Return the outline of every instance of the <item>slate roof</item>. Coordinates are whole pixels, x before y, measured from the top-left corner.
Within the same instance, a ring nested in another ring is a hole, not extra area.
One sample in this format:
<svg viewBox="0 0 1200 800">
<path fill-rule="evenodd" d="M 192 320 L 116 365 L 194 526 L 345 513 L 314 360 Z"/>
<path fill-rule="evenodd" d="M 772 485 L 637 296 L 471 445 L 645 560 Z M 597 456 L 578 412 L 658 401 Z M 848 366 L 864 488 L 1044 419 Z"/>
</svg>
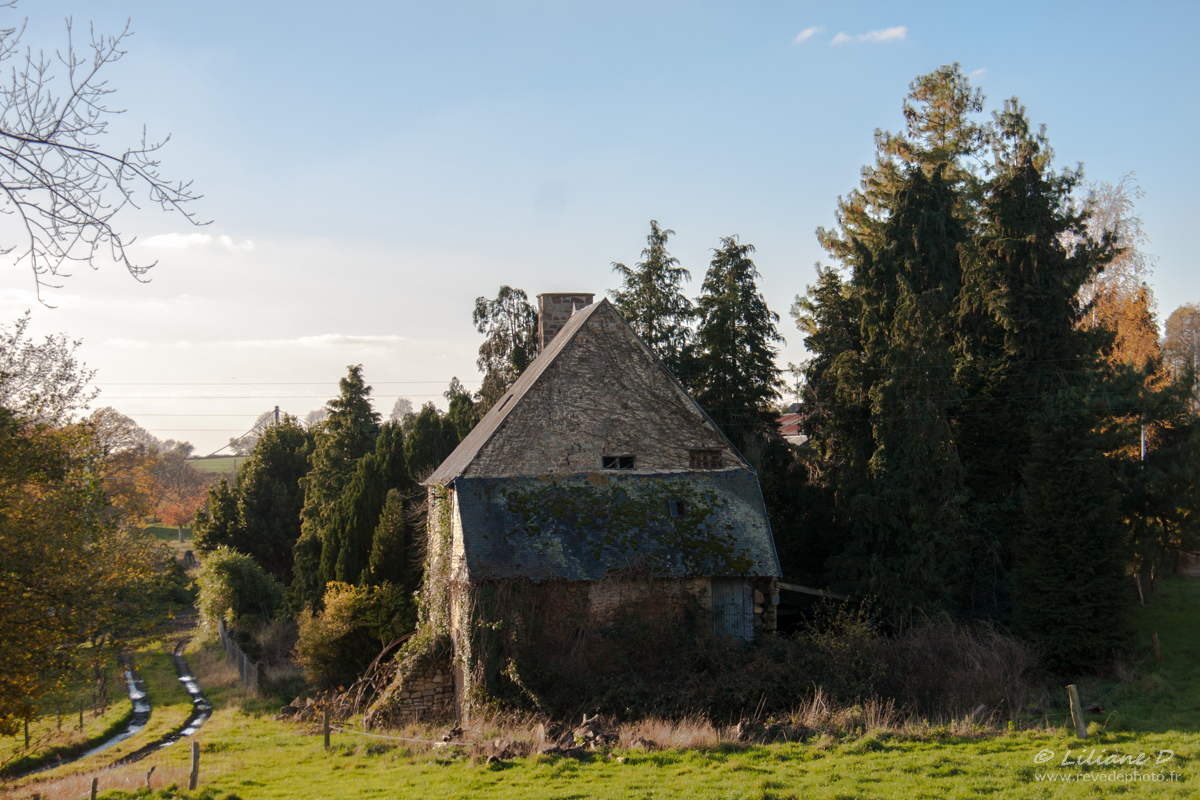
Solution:
<svg viewBox="0 0 1200 800">
<path fill-rule="evenodd" d="M 650 474 L 598 474 L 551 477 L 480 478 L 458 477 L 454 483 L 464 539 L 466 580 L 470 583 L 497 578 L 599 580 L 613 572 L 650 567 L 655 576 L 676 578 L 725 576 L 779 577 L 781 573 L 757 477 L 748 468 L 705 472 Z"/>
</svg>

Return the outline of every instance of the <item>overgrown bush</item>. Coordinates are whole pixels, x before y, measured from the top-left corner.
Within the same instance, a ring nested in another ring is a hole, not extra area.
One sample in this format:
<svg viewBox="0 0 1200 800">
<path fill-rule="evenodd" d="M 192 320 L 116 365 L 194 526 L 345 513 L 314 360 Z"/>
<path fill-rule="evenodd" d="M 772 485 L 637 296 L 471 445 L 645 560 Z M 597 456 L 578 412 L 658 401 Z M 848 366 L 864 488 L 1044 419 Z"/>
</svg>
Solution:
<svg viewBox="0 0 1200 800">
<path fill-rule="evenodd" d="M 503 585 L 479 596 L 484 612 L 504 611 L 498 624 L 485 612 L 476 627 L 472 653 L 483 657 L 474 682 L 483 704 L 536 711 L 559 719 L 599 712 L 621 720 L 654 716 L 678 718 L 699 712 L 720 725 L 755 714 L 786 716 L 818 693 L 834 702 L 852 704 L 872 698 L 894 701 L 901 713 L 938 718 L 962 717 L 981 705 L 1006 717 L 1020 711 L 1038 691 L 1033 679 L 1038 657 L 1028 646 L 990 627 L 960 625 L 945 617 L 926 621 L 905 630 L 885 634 L 863 611 L 839 606 L 822 613 L 805 629 L 792 636 L 764 636 L 752 644 L 710 635 L 696 607 L 685 625 L 660 614 L 650 601 L 601 627 L 589 627 L 585 618 L 575 619 L 553 593 Z"/>
<path fill-rule="evenodd" d="M 197 603 L 201 617 L 201 626 L 208 636 L 214 635 L 218 618 L 233 624 L 245 618 L 255 618 L 262 622 L 271 619 L 280 606 L 283 598 L 283 586 L 260 567 L 251 557 L 220 545 L 203 557 L 197 579 L 199 594 Z"/>
<path fill-rule="evenodd" d="M 323 597 L 323 610 L 317 613 L 305 609 L 299 616 L 299 636 L 294 655 L 309 682 L 314 685 L 349 686 L 385 645 L 416 626 L 416 607 L 414 601 L 399 588 L 387 583 L 380 586 L 354 586 L 339 582 L 329 582 Z"/>
</svg>

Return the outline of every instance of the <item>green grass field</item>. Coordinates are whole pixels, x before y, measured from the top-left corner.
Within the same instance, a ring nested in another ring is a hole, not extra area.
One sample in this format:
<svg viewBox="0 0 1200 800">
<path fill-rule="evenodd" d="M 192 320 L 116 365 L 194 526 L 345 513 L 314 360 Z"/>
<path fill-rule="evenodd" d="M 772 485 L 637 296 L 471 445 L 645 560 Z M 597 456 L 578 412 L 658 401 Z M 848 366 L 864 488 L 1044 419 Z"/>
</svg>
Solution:
<svg viewBox="0 0 1200 800">
<path fill-rule="evenodd" d="M 69 676 L 62 689 L 42 698 L 38 714 L 29 724 L 30 747 L 26 750 L 23 731 L 14 737 L 0 739 L 0 773 L 21 772 L 85 750 L 124 729 L 132 710 L 122 673 L 114 657 L 108 660 L 102 669 L 108 673 L 109 687 L 109 703 L 106 710 L 95 707 L 95 685 L 90 668 L 81 667 Z M 81 729 L 80 724 L 81 706 L 83 710 Z"/>
<path fill-rule="evenodd" d="M 1107 713 L 1091 717 L 1089 741 L 1080 743 L 1069 731 L 1065 706 L 1048 711 L 1040 728 L 956 735 L 938 727 L 913 735 L 878 732 L 843 738 L 813 738 L 810 742 L 746 747 L 730 743 L 706 750 L 595 753 L 580 760 L 541 756 L 494 764 L 472 763 L 466 748 L 430 748 L 336 732 L 329 752 L 323 749 L 319 726 L 272 721 L 280 701 L 247 699 L 213 650 L 196 653 L 194 667 L 217 710 L 201 733 L 201 789 L 192 794 L 167 787 L 185 780 L 188 763 L 187 747 L 171 747 L 132 768 L 103 773 L 102 798 L 131 797 L 151 765 L 163 782 L 152 784 L 155 797 L 320 798 L 586 798 L 894 798 L 898 800 L 975 798 L 1194 797 L 1200 795 L 1195 760 L 1200 754 L 1200 632 L 1194 623 L 1200 604 L 1200 580 L 1164 582 L 1147 607 L 1135 609 L 1137 655 L 1111 678 L 1079 682 L 1085 704 L 1100 700 Z M 3 796 L 28 796 L 40 790 L 45 798 L 72 796 L 49 790 L 60 784 L 42 782 Z M 1145 753 L 1143 765 L 1101 763 L 1105 757 L 1135 758 Z M 1163 658 L 1160 664 L 1150 650 L 1150 634 L 1158 632 Z"/>
<path fill-rule="evenodd" d="M 157 524 L 147 525 L 144 530 L 156 539 L 166 545 L 177 559 L 182 558 L 185 551 L 194 549 L 192 531 L 191 526 L 183 526 L 183 542 L 179 540 L 179 527 Z"/>
<path fill-rule="evenodd" d="M 219 457 L 201 458 L 189 459 L 187 463 L 191 465 L 196 469 L 204 472 L 233 473 L 235 466 L 239 466 L 246 461 L 246 457 L 240 456 L 221 456 Z"/>
</svg>

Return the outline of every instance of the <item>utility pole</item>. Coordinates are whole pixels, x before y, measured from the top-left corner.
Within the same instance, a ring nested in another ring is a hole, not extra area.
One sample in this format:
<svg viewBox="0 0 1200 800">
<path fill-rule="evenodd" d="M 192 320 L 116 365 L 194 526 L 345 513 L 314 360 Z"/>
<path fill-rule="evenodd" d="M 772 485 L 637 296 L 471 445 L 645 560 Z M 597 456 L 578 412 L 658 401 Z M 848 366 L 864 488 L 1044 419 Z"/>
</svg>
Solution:
<svg viewBox="0 0 1200 800">
<path fill-rule="evenodd" d="M 280 419 L 280 408 L 277 404 L 274 409 L 274 423 L 278 426 Z"/>
</svg>

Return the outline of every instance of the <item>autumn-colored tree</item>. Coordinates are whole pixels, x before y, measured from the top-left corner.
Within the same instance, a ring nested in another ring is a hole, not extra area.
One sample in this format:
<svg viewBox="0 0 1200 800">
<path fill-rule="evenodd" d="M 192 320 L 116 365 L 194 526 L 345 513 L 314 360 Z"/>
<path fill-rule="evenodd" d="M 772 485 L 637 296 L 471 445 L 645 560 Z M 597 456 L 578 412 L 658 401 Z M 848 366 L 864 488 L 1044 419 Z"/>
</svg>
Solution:
<svg viewBox="0 0 1200 800">
<path fill-rule="evenodd" d="M 1114 343 L 1108 359 L 1114 363 L 1123 364 L 1152 373 L 1158 373 L 1158 362 L 1162 357 L 1152 293 L 1147 286 L 1142 285 L 1131 291 L 1123 291 L 1114 286 L 1101 286 L 1094 297 L 1091 313 L 1088 318 L 1091 324 L 1105 328 L 1114 334 Z"/>
<path fill-rule="evenodd" d="M 1164 362 L 1167 369 L 1176 376 L 1183 376 L 1189 367 L 1195 372 L 1200 373 L 1200 306 L 1194 303 L 1186 303 L 1177 308 L 1167 319 L 1163 346 Z"/>
<path fill-rule="evenodd" d="M 56 685 L 72 663 L 86 655 L 95 666 L 132 636 L 143 631 L 158 583 L 151 543 L 117 522 L 118 517 L 107 513 L 108 498 L 92 466 L 98 458 L 96 443 L 87 425 L 57 426 L 25 421 L 0 408 L 0 734 L 14 734 L 21 719 L 30 717 L 40 696 Z M 93 645 L 84 652 L 74 646 L 85 641 Z"/>
</svg>

